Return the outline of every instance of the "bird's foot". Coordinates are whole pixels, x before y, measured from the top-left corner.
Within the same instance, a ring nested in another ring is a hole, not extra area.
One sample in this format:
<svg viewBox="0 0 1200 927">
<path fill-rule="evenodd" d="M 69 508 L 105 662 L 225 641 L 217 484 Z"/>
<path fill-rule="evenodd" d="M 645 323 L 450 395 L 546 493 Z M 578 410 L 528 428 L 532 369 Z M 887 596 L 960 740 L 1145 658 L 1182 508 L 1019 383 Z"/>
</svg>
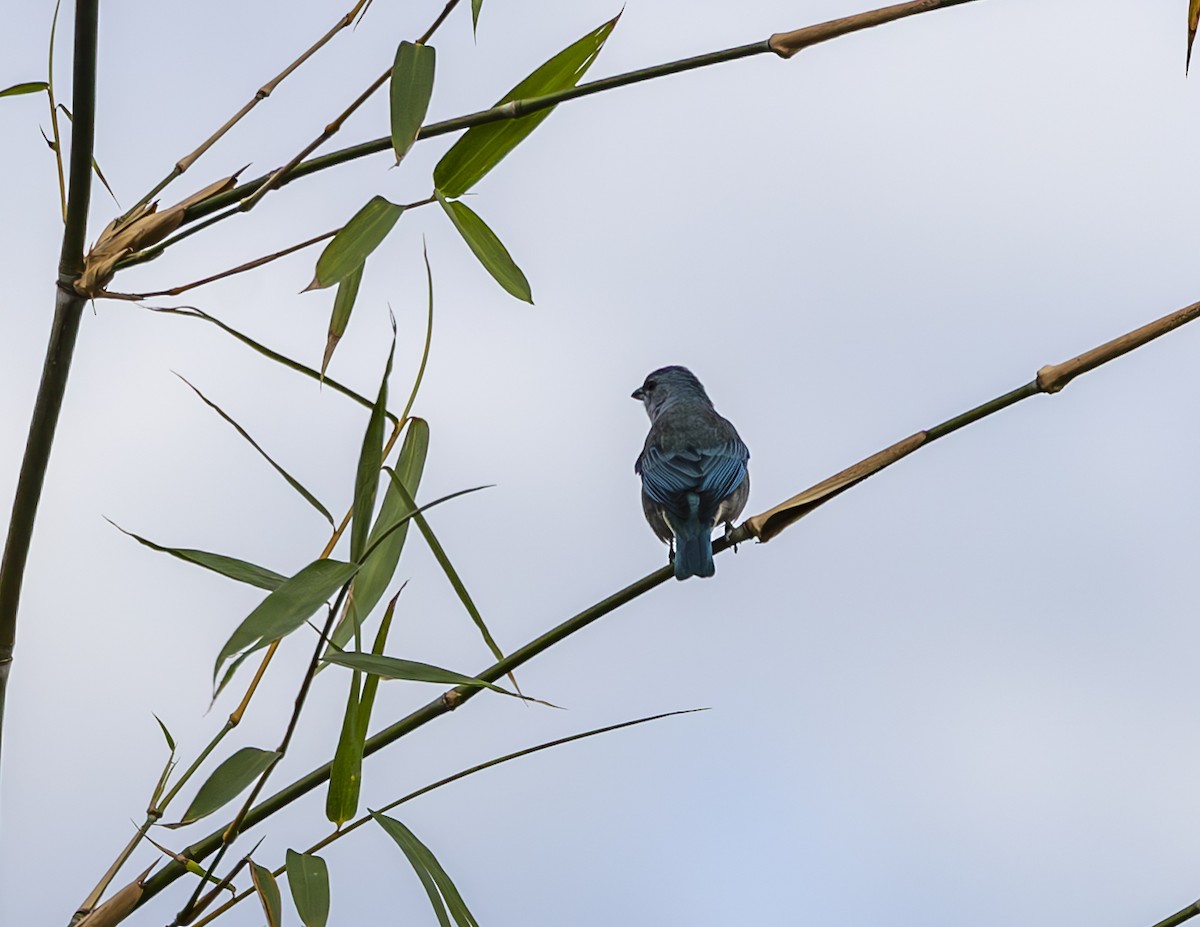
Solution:
<svg viewBox="0 0 1200 927">
<path fill-rule="evenodd" d="M 732 523 L 727 521 L 725 524 L 725 533 L 724 531 L 725 540 L 728 542 L 734 530 L 734 527 Z M 735 543 L 730 542 L 730 545 L 735 554 L 737 553 L 738 545 Z"/>
</svg>

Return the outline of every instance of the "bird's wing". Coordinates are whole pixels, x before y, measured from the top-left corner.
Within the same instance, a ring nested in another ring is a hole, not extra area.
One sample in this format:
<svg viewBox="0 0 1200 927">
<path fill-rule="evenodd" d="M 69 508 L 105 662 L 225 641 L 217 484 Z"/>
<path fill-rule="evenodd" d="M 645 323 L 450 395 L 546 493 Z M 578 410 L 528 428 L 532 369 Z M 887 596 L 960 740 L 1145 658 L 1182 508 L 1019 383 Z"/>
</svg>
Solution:
<svg viewBox="0 0 1200 927">
<path fill-rule="evenodd" d="M 733 492 L 745 478 L 748 452 L 741 440 L 734 438 L 716 447 L 668 452 L 652 445 L 646 448 L 639 459 L 637 469 L 642 477 L 645 494 L 658 503 L 667 506 L 677 506 L 682 495 L 688 492 L 696 492 L 718 501 Z"/>
</svg>

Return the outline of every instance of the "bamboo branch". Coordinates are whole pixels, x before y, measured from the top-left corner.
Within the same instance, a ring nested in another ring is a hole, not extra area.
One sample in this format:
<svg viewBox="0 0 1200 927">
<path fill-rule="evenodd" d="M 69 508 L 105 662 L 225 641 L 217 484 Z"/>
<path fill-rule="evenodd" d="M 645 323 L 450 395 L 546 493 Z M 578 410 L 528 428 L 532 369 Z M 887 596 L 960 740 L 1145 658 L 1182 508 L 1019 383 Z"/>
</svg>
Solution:
<svg viewBox="0 0 1200 927">
<path fill-rule="evenodd" d="M 99 0 L 78 0 L 75 21 L 73 80 L 74 123 L 69 164 L 70 184 L 66 218 L 59 264 L 55 312 L 42 373 L 14 498 L 3 558 L 0 562 L 0 742 L 7 682 L 13 659 L 20 594 L 38 507 L 61 408 L 85 300 L 72 286 L 83 268 L 95 131 L 95 83 Z"/>
<path fill-rule="evenodd" d="M 1156 923 L 1153 927 L 1176 927 L 1200 913 L 1200 899 L 1179 911 Z"/>
<path fill-rule="evenodd" d="M 262 185 L 240 202 L 240 211 L 250 211 L 270 191 L 282 185 L 283 181 L 304 159 L 338 132 L 347 119 L 390 79 L 393 67 L 389 65 L 387 69 L 366 88 L 333 122 L 329 123 L 319 135 L 286 164 L 271 174 Z M 420 45 L 429 40 L 460 0 L 448 0 L 446 6 L 418 41 Z"/>
<path fill-rule="evenodd" d="M 199 158 L 253 109 L 260 102 L 268 97 L 282 82 L 340 32 L 353 23 L 354 19 L 370 0 L 358 0 L 354 7 L 341 18 L 330 30 L 276 76 L 263 85 L 245 105 L 193 151 L 179 160 L 170 173 L 166 176 L 131 208 L 121 219 L 127 219 L 156 196 L 172 182 L 190 168 Z"/>
<path fill-rule="evenodd" d="M 909 16 L 975 0 L 916 0 L 772 36 L 758 42 L 649 67 L 598 80 L 590 81 L 556 93 L 521 100 L 422 127 L 416 140 L 422 140 L 494 122 L 518 118 L 575 99 L 640 82 L 769 52 L 788 59 L 802 48 Z M 185 223 L 204 217 L 234 203 L 246 201 L 266 185 L 282 186 L 298 178 L 376 153 L 391 150 L 391 136 L 384 136 L 293 165 L 249 181 L 231 190 L 190 207 L 185 216 Z"/>
<path fill-rule="evenodd" d="M 1057 392 L 1070 379 L 1117 358 L 1200 316 L 1200 301 L 1064 363 L 1041 368 L 1036 380 L 882 451 L 820 483 L 776 507 L 747 520 L 727 537 L 713 543 L 714 554 L 722 551 L 754 536 L 765 542 L 817 506 L 919 448 L 1032 395 Z M 478 673 L 475 677 L 493 683 L 521 665 L 606 615 L 673 577 L 673 569 L 668 564 L 581 612 Z M 452 689 L 366 740 L 363 756 L 368 756 L 437 718 L 446 715 L 477 694 L 480 688 L 461 686 Z M 328 780 L 332 766 L 328 762 L 287 786 L 248 811 L 241 819 L 242 830 L 248 829 Z M 180 864 L 172 862 L 146 881 L 143 901 L 158 893 L 187 870 Z M 189 846 L 182 854 L 192 860 L 203 859 L 222 845 L 222 831 L 217 831 Z"/>
</svg>

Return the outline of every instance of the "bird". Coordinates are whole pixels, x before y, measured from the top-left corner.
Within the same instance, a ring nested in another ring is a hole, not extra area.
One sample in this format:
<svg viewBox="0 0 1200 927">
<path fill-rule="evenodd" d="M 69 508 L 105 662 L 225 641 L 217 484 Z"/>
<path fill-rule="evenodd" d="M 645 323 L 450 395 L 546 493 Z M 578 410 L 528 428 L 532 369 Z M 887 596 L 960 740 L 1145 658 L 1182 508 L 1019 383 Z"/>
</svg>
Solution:
<svg viewBox="0 0 1200 927">
<path fill-rule="evenodd" d="M 634 466 L 635 473 L 641 477 L 643 511 L 652 531 L 669 546 L 676 579 L 714 576 L 712 530 L 723 521 L 728 532 L 746 504 L 749 490 L 748 461 L 751 454 L 732 424 L 717 413 L 701 382 L 685 367 L 674 365 L 654 370 L 630 396 L 643 403 L 651 424 L 643 449 Z"/>
</svg>

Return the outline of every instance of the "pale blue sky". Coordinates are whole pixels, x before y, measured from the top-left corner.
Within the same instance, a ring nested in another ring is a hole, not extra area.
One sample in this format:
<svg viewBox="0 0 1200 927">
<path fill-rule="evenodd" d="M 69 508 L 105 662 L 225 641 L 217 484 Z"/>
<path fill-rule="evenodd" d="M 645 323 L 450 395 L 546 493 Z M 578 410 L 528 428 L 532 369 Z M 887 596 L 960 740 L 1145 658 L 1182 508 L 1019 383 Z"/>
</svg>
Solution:
<svg viewBox="0 0 1200 927">
<path fill-rule="evenodd" d="M 556 736 L 675 707 L 713 710 L 570 746 L 476 777 L 410 805 L 402 819 L 440 856 L 483 925 L 811 923 L 949 925 L 1151 924 L 1200 895 L 1200 685 L 1196 680 L 1200 328 L 1185 328 L 1047 397 L 1037 397 L 929 448 L 831 503 L 772 542 L 718 558 L 716 579 L 661 587 L 527 665 L 523 689 L 570 709 L 561 713 L 484 696 L 367 762 L 364 800 L 375 806 L 460 767 Z M 434 208 L 409 213 L 368 265 L 352 328 L 330 372 L 371 393 L 386 355 L 389 304 L 400 326 L 394 393 L 406 395 L 423 339 L 425 235 L 437 289 L 433 357 L 416 412 L 430 420 L 432 443 L 423 498 L 494 482 L 430 516 L 501 645 L 509 650 L 660 565 L 666 553 L 643 523 L 632 467 L 647 421 L 628 393 L 662 363 L 691 366 L 752 449 L 752 514 L 902 437 L 1031 380 L 1035 372 L 1200 298 L 1194 277 L 1200 90 L 1183 80 L 1184 1 L 986 0 L 851 36 L 783 61 L 767 55 L 563 105 L 471 198 L 528 274 L 537 305 L 524 306 L 496 288 Z M 321 550 L 324 524 L 171 374 L 182 373 L 236 417 L 334 510 L 348 504 L 364 413 L 204 326 L 105 301 L 86 314 L 30 567 L 9 700 L 0 795 L 0 922 L 63 924 L 130 833 L 164 757 L 157 712 L 191 758 L 233 706 L 225 699 L 206 717 L 210 660 L 260 594 L 138 547 L 101 518 L 167 543 L 222 551 L 292 573 Z M 343 4 L 103 4 L 97 156 L 126 206 L 340 14 Z M 60 226 L 41 101 L 1 99 L 6 330 L 0 349 L 0 496 L 7 511 L 49 322 Z M 336 227 L 375 193 L 400 202 L 424 197 L 445 139 L 420 144 L 396 171 L 385 154 L 286 188 L 256 210 L 116 281 L 121 290 L 156 289 L 199 277 Z M 170 191 L 172 201 L 251 160 L 255 175 L 291 156 L 389 63 L 398 40 L 420 34 L 435 6 L 375 2 L 363 26 L 304 67 Z M 617 12 L 619 4 L 487 0 L 476 45 L 463 8 L 440 31 L 432 120 L 484 108 L 540 61 Z M 593 77 L 717 49 L 866 8 L 837 2 L 630 0 Z M 320 358 L 331 295 L 305 293 L 316 250 L 182 298 L 313 364 Z M 416 879 L 386 836 L 370 832 L 330 848 L 334 923 L 436 923 Z M 415 534 L 396 579 L 407 579 L 390 652 L 474 672 L 491 660 Z M 272 781 L 279 786 L 329 757 L 345 695 L 343 677 L 321 676 L 293 751 Z M 0 85 L 42 77 L 51 3 L 11 8 L 0 31 Z M 297 634 L 236 737 L 238 745 L 276 744 L 310 638 Z M 264 829 L 263 863 L 326 832 L 320 796 Z M 375 718 L 387 722 L 429 699 L 434 689 L 384 685 Z M 346 125 L 345 145 L 386 133 L 382 97 Z M 130 922 L 167 924 L 182 898 L 172 892 Z M 115 212 L 98 189 L 91 238 Z M 226 923 L 261 924 L 261 910 L 246 903 Z M 64 97 L 70 39 L 58 42 Z"/>
</svg>

